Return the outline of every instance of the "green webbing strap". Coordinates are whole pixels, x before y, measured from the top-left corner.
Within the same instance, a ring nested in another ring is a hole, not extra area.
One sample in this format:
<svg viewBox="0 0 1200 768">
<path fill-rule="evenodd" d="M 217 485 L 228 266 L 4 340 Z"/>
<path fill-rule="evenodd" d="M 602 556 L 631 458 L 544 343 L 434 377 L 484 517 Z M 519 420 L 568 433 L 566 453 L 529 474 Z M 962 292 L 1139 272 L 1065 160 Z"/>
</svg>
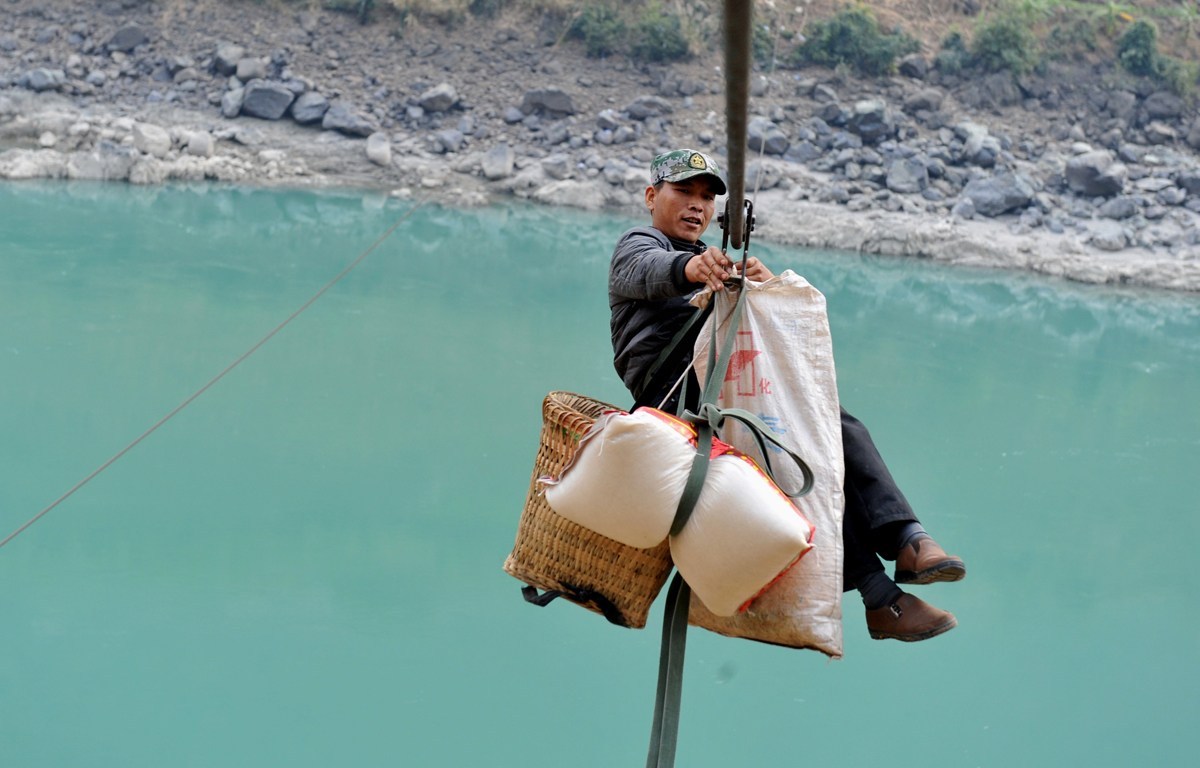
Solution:
<svg viewBox="0 0 1200 768">
<path fill-rule="evenodd" d="M 649 389 L 655 377 L 675 351 L 689 331 L 709 313 L 712 306 L 710 302 L 708 307 L 698 308 L 685 323 L 673 336 L 667 345 L 647 371 L 642 380 L 640 391 L 644 393 Z"/>
<path fill-rule="evenodd" d="M 722 427 L 726 419 L 733 419 L 743 423 L 757 443 L 764 464 L 763 469 L 778 486 L 780 484 L 772 467 L 767 443 L 771 443 L 791 458 L 800 470 L 803 478 L 802 487 L 796 491 L 780 488 L 788 497 L 798 498 L 810 492 L 814 483 L 814 475 L 805 461 L 797 454 L 778 440 L 768 425 L 752 412 L 737 408 L 721 409 L 707 403 L 700 407 L 698 417 L 710 425 L 714 431 Z"/>
<path fill-rule="evenodd" d="M 701 403 L 715 403 L 724 382 L 725 373 L 728 368 L 745 304 L 746 288 L 744 284 L 739 290 L 738 297 L 731 312 L 725 340 L 718 358 L 716 348 L 718 322 L 713 323 L 713 340 L 709 347 L 707 380 L 701 396 Z"/>
<path fill-rule="evenodd" d="M 706 422 L 702 422 L 697 425 L 697 444 L 696 453 L 670 529 L 670 535 L 675 536 L 680 533 L 692 514 L 707 475 L 714 434 L 711 426 Z"/>
<path fill-rule="evenodd" d="M 669 589 L 664 616 L 657 691 L 647 763 L 647 768 L 673 768 L 674 764 L 681 704 L 681 693 L 691 589 L 677 572 Z M 707 474 L 714 432 L 714 427 L 707 418 L 686 414 L 697 427 L 697 451 L 671 529 L 671 536 L 679 533 L 691 515 Z M 731 319 L 731 324 L 719 358 L 715 354 L 715 343 L 710 346 L 708 381 L 703 392 L 700 411 L 705 412 L 705 406 L 713 407 L 731 357 L 745 295 L 744 289 L 739 295 Z M 718 330 L 714 324 L 714 339 Z"/>
<path fill-rule="evenodd" d="M 697 430 L 697 443 L 696 454 L 670 530 L 672 536 L 679 535 L 692 513 L 707 474 L 715 426 L 709 418 L 685 411 L 684 418 L 694 424 Z M 714 404 L 724 380 L 724 374 L 731 358 L 745 300 L 746 290 L 741 290 L 730 317 L 730 323 L 719 357 L 716 353 L 717 322 L 713 326 L 714 340 L 709 349 L 707 380 L 701 396 L 700 412 L 706 413 L 715 408 Z"/>
<path fill-rule="evenodd" d="M 730 316 L 729 327 L 718 357 L 717 352 L 717 323 L 713 323 L 713 341 L 709 344 L 707 381 L 702 394 L 698 414 L 686 414 L 685 418 L 697 425 L 698 433 L 702 424 L 708 424 L 714 432 L 722 426 L 725 418 L 734 418 L 746 425 L 758 444 L 765 465 L 763 469 L 775 480 L 766 443 L 771 442 L 785 452 L 799 467 L 804 479 L 801 489 L 795 492 L 783 489 L 786 495 L 795 498 L 806 495 L 811 489 L 815 480 L 812 471 L 802 458 L 778 441 L 768 426 L 756 415 L 743 409 L 718 409 L 715 404 L 727 371 L 744 308 L 747 291 L 743 285 Z M 681 503 L 671 534 L 678 533 L 690 512 L 690 507 L 682 522 L 678 520 L 683 508 Z M 705 464 L 710 449 L 705 449 Z M 700 461 L 699 452 L 693 466 Z"/>
<path fill-rule="evenodd" d="M 690 588 L 677 572 L 669 588 L 664 615 L 657 690 L 651 738 L 646 768 L 671 768 L 674 764 L 677 741 L 689 605 L 690 601 Z"/>
</svg>

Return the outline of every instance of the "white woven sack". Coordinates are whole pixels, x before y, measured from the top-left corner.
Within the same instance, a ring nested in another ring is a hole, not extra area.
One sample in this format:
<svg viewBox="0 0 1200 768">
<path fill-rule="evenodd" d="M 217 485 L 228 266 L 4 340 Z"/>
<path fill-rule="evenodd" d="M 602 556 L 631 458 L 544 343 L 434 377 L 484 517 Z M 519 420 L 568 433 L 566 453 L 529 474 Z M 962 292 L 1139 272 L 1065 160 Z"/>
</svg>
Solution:
<svg viewBox="0 0 1200 768">
<path fill-rule="evenodd" d="M 583 437 L 575 455 L 558 479 L 541 478 L 547 501 L 554 512 L 597 533 L 632 547 L 647 548 L 661 544 L 667 537 L 695 456 L 695 448 L 687 435 L 690 426 L 661 413 L 639 408 L 635 413 L 614 412 L 601 416 Z"/>
<path fill-rule="evenodd" d="M 717 405 L 742 408 L 759 415 L 786 445 L 807 461 L 816 478 L 811 493 L 794 501 L 816 530 L 813 549 L 751 604 L 746 611 L 730 617 L 718 616 L 697 599 L 691 603 L 690 622 L 718 633 L 788 646 L 816 649 L 838 659 L 842 654 L 841 604 L 843 555 L 842 532 L 844 468 L 840 414 L 831 338 L 824 296 L 803 278 L 789 270 L 763 283 L 747 282 L 746 302 L 734 352 Z M 716 307 L 698 338 L 695 353 L 697 373 L 703 382 L 713 322 L 719 322 L 718 335 L 723 338 L 736 294 L 724 291 L 715 294 Z M 771 457 L 777 483 L 785 491 L 802 487 L 801 471 L 783 454 L 776 452 Z M 722 439 L 754 457 L 759 451 L 745 429 L 735 422 L 723 429 Z"/>
<path fill-rule="evenodd" d="M 691 516 L 679 534 L 671 538 L 670 549 L 675 564 L 695 595 L 716 616 L 731 616 L 753 599 L 811 548 L 814 529 L 791 502 L 747 455 L 733 451 L 710 460 L 706 479 Z"/>
</svg>

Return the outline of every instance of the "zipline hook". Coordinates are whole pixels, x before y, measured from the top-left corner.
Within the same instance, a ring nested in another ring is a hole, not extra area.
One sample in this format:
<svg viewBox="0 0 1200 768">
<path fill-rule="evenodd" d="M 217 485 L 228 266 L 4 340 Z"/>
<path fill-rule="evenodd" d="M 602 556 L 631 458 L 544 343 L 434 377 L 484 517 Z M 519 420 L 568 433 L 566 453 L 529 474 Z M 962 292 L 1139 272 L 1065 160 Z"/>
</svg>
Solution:
<svg viewBox="0 0 1200 768">
<path fill-rule="evenodd" d="M 742 257 L 738 276 L 731 278 L 725 282 L 730 287 L 740 287 L 741 281 L 744 277 L 747 265 L 750 240 L 750 233 L 754 231 L 755 221 L 752 201 L 744 198 L 742 209 L 742 222 L 744 234 L 742 245 Z M 730 213 L 733 199 L 727 199 L 725 210 L 718 214 L 718 224 L 723 229 L 721 251 L 727 253 L 731 237 L 730 228 L 727 223 L 731 220 Z"/>
</svg>

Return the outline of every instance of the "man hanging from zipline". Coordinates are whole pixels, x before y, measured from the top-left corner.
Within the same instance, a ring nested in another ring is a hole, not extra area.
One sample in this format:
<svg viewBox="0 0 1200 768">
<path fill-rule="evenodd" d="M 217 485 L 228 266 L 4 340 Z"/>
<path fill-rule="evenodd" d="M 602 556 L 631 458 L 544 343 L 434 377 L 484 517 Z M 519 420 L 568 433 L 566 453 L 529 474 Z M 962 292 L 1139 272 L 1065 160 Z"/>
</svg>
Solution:
<svg viewBox="0 0 1200 768">
<path fill-rule="evenodd" d="M 692 349 L 702 326 L 695 324 L 651 377 L 646 375 L 695 311 L 688 297 L 706 287 L 720 292 L 734 265 L 724 252 L 700 240 L 713 217 L 716 197 L 728 191 L 720 169 L 711 156 L 693 149 L 679 149 L 656 156 L 652 163 L 644 200 L 651 217 L 651 226 L 633 228 L 621 236 L 614 250 L 609 275 L 609 296 L 614 365 L 639 406 L 651 406 L 674 412 L 679 404 L 678 380 L 688 378 L 684 407 L 694 411 L 700 387 L 692 366 Z M 845 468 L 843 534 L 844 553 L 843 589 L 858 589 L 865 606 L 867 628 L 874 639 L 925 640 L 956 627 L 956 617 L 901 590 L 898 584 L 925 584 L 963 579 L 966 570 L 962 559 L 946 554 L 922 526 L 891 475 L 864 425 L 842 408 L 841 421 Z M 747 258 L 744 278 L 755 281 L 769 280 L 774 274 L 755 257 Z M 888 577 L 880 558 L 896 562 L 894 577 Z"/>
</svg>

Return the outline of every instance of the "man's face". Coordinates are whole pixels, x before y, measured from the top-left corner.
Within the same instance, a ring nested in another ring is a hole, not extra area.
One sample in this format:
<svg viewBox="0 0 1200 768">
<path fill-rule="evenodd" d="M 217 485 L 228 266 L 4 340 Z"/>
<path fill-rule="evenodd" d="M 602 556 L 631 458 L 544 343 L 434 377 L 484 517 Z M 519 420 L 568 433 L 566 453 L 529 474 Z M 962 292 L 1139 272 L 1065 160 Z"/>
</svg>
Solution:
<svg viewBox="0 0 1200 768">
<path fill-rule="evenodd" d="M 645 194 L 647 206 L 652 214 L 652 225 L 670 237 L 690 242 L 697 241 L 706 229 L 714 213 L 716 196 L 715 183 L 709 176 L 702 175 L 676 182 L 663 182 L 659 188 L 648 187 Z"/>
</svg>

